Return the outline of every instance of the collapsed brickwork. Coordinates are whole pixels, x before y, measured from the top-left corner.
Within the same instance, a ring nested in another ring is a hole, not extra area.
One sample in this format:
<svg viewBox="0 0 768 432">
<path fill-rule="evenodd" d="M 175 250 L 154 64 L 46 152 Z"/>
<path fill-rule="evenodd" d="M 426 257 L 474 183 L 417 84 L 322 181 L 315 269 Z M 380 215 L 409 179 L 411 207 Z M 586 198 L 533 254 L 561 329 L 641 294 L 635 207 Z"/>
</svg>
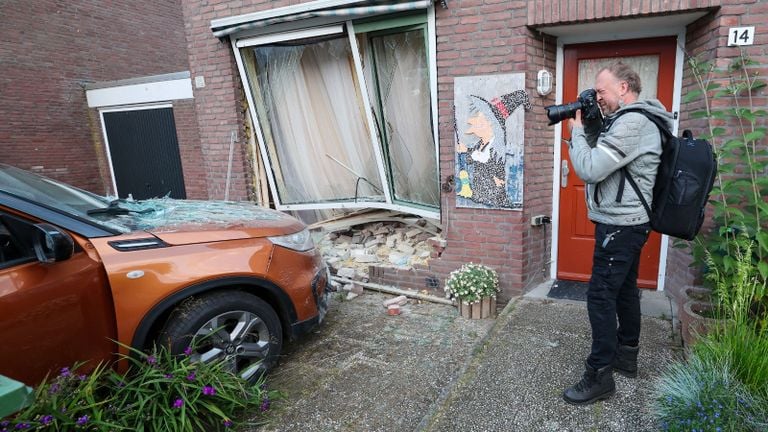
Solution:
<svg viewBox="0 0 768 432">
<path fill-rule="evenodd" d="M 435 295 L 442 295 L 442 282 L 436 274 L 428 269 L 430 260 L 438 258 L 445 249 L 446 243 L 439 228 L 430 224 L 424 219 L 417 219 L 413 223 L 393 222 L 377 222 L 357 225 L 332 231 L 321 231 L 322 239 L 318 242 L 318 246 L 333 275 L 350 280 L 373 283 L 419 291 L 425 290 Z"/>
</svg>

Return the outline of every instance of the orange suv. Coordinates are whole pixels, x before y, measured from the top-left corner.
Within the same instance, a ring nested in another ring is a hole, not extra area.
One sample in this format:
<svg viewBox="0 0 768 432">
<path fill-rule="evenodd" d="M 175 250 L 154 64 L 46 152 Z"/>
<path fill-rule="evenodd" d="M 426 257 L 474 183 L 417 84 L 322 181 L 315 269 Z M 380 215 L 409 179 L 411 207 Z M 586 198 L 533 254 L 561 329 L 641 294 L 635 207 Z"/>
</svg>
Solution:
<svg viewBox="0 0 768 432">
<path fill-rule="evenodd" d="M 290 339 L 308 331 L 322 321 L 327 309 L 326 305 L 328 273 L 305 225 L 293 217 L 248 203 L 162 199 L 140 201 L 112 200 L 0 163 L 0 374 L 34 385 L 50 371 L 84 360 L 111 360 L 119 347 L 115 341 L 144 350 L 156 343 L 168 344 L 175 354 L 193 346 L 193 358 L 203 361 L 223 359 L 232 370 L 247 379 L 254 379 L 275 364 L 285 338 Z"/>
</svg>

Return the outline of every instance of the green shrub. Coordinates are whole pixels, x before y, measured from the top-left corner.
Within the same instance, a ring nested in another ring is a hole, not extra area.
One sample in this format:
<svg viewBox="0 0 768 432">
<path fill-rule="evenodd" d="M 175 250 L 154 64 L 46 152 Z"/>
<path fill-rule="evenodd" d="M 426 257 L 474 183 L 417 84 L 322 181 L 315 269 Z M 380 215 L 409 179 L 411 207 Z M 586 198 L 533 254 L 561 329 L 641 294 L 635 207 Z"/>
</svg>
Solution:
<svg viewBox="0 0 768 432">
<path fill-rule="evenodd" d="M 188 355 L 172 356 L 162 347 L 150 354 L 132 350 L 132 356 L 123 356 L 121 360 L 129 363 L 126 374 L 117 373 L 113 368 L 101 364 L 88 374 L 77 374 L 83 364 L 63 369 L 58 376 L 41 384 L 35 391 L 35 398 L 31 405 L 12 419 L 0 423 L 0 432 L 34 429 L 57 431 L 81 430 L 140 431 L 212 431 L 228 429 L 235 426 L 234 416 L 246 411 L 263 412 L 269 408 L 271 394 L 263 387 L 263 379 L 252 385 L 227 370 L 227 362 L 192 363 Z"/>
<path fill-rule="evenodd" d="M 653 409 L 663 431 L 683 431 L 754 432 L 765 431 L 768 426 L 768 417 L 766 400 L 752 395 L 746 387 L 734 378 L 730 363 L 717 357 L 700 357 L 693 353 L 688 361 L 672 364 L 659 379 L 655 389 Z"/>
<path fill-rule="evenodd" d="M 760 330 L 747 324 L 730 321 L 720 329 L 709 334 L 692 348 L 695 355 L 710 364 L 729 363 L 734 378 L 741 382 L 751 393 L 762 398 L 768 403 L 768 332 Z"/>
<path fill-rule="evenodd" d="M 705 277 L 713 285 L 713 292 L 717 305 L 718 312 L 726 319 L 756 327 L 759 332 L 768 328 L 768 311 L 760 308 L 766 296 L 766 281 L 761 275 L 757 266 L 752 260 L 755 243 L 743 232 L 726 241 L 729 246 L 731 267 L 726 271 L 715 264 L 712 253 L 705 251 L 705 260 L 709 269 Z"/>
<path fill-rule="evenodd" d="M 705 265 L 705 274 L 718 271 L 720 279 L 738 278 L 736 258 L 733 247 L 738 244 L 738 237 L 744 236 L 753 242 L 750 252 L 745 258 L 752 262 L 763 285 L 768 278 L 768 206 L 763 197 L 768 196 L 768 177 L 764 175 L 768 167 L 768 146 L 766 142 L 768 111 L 760 108 L 760 99 L 753 96 L 767 85 L 760 74 L 759 63 L 749 59 L 743 51 L 740 57 L 734 59 L 726 69 L 721 70 L 715 67 L 715 62 L 705 62 L 693 57 L 687 59 L 688 71 L 699 87 L 687 93 L 683 102 L 701 99 L 704 109 L 690 113 L 692 119 L 705 119 L 710 133 L 700 135 L 712 143 L 717 153 L 718 161 L 717 180 L 710 197 L 714 230 L 701 232 L 693 243 L 688 244 L 692 250 L 695 265 Z M 725 287 L 733 285 L 728 282 Z"/>
</svg>

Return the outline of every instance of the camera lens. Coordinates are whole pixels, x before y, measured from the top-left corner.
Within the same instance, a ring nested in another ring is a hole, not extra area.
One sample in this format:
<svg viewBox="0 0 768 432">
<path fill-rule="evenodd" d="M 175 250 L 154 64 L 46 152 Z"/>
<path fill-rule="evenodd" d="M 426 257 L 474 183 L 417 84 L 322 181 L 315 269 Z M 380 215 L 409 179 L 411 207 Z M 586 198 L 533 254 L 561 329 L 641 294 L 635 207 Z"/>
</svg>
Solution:
<svg viewBox="0 0 768 432">
<path fill-rule="evenodd" d="M 550 126 L 558 123 L 567 118 L 575 118 L 575 112 L 583 107 L 580 101 L 570 103 L 561 105 L 552 105 L 545 108 L 548 118 L 550 122 L 549 124 Z"/>
</svg>

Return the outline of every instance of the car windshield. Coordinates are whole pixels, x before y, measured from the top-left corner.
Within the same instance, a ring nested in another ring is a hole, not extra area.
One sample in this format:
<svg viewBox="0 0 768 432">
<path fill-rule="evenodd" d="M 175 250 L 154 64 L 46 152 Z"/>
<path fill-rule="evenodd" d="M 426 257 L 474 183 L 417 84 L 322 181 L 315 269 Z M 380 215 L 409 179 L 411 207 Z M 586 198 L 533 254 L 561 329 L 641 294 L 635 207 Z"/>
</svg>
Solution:
<svg viewBox="0 0 768 432">
<path fill-rule="evenodd" d="M 131 228 L 113 221 L 107 221 L 102 217 L 94 217 L 89 213 L 114 206 L 114 201 L 102 196 L 32 173 L 4 164 L 0 164 L 0 189 L 23 199 L 44 205 L 50 208 L 85 219 L 109 229 L 116 229 L 122 232 L 128 232 Z"/>
</svg>

